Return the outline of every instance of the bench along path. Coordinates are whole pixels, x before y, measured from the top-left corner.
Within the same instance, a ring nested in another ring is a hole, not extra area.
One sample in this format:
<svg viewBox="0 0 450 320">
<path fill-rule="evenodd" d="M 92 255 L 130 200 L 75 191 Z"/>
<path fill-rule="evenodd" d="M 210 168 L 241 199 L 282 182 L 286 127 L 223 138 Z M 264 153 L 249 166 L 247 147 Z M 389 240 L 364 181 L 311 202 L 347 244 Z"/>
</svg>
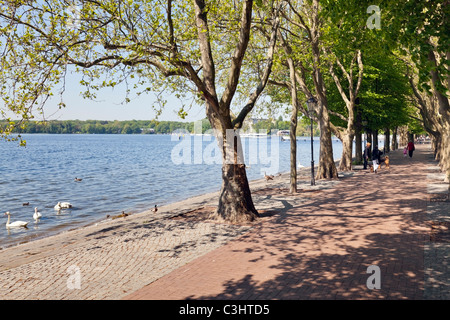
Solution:
<svg viewBox="0 0 450 320">
<path fill-rule="evenodd" d="M 297 196 L 306 200 L 296 205 L 284 200 L 282 193 L 268 192 L 265 199 L 285 205 L 276 207 L 272 213 L 265 216 L 257 226 L 226 244 L 192 261 L 129 295 L 125 299 L 369 299 L 440 299 L 449 297 L 448 269 L 446 264 L 448 244 L 444 242 L 448 229 L 440 229 L 440 237 L 433 236 L 433 222 L 438 210 L 430 213 L 431 194 L 428 189 L 435 181 L 430 181 L 430 166 L 436 166 L 428 145 L 418 145 L 412 159 L 403 157 L 401 150 L 391 153 L 389 170 L 382 168 L 378 174 L 360 170 L 346 174 L 334 187 L 300 191 Z M 448 197 L 448 183 L 439 180 L 441 190 L 439 196 Z M 370 284 L 379 283 L 380 289 L 369 289 L 367 283 L 370 276 Z M 368 268 L 373 265 L 379 268 L 376 274 Z M 440 210 L 441 219 L 449 213 Z M 445 206 L 449 203 L 436 201 Z"/>
</svg>

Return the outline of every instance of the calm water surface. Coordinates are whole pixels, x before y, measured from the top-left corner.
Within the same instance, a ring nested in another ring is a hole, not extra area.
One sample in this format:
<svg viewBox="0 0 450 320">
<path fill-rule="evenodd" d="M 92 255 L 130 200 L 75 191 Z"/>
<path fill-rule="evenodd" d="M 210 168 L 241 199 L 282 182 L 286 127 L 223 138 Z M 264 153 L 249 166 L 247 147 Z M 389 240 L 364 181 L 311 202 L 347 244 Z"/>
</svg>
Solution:
<svg viewBox="0 0 450 320">
<path fill-rule="evenodd" d="M 19 147 L 17 143 L 0 141 L 0 248 L 90 224 L 105 218 L 107 214 L 114 215 L 123 211 L 130 212 L 139 212 L 149 209 L 156 204 L 160 206 L 198 195 L 219 190 L 221 183 L 221 165 L 210 160 L 218 150 L 216 141 L 211 137 L 186 136 L 180 140 L 176 137 L 169 135 L 52 135 L 37 134 L 23 136 L 27 141 L 27 147 Z M 244 138 L 244 147 L 246 162 L 251 166 L 247 171 L 249 180 L 262 179 L 264 171 L 268 173 L 289 172 L 289 141 L 272 144 L 270 138 Z M 310 138 L 298 138 L 298 161 L 305 166 L 310 166 Z M 28 229 L 6 229 L 7 216 L 2 215 L 7 211 L 11 211 L 11 221 L 23 220 L 29 222 Z M 63 210 L 59 213 L 53 208 L 58 201 L 69 201 L 74 207 L 70 210 Z M 342 146 L 338 139 L 333 139 L 333 144 L 335 159 L 341 158 Z M 37 224 L 33 220 L 34 206 L 44 215 Z M 318 164 L 319 141 L 314 142 L 315 163 Z M 186 158 L 181 150 L 186 150 L 190 142 L 192 153 Z M 82 182 L 74 182 L 75 177 L 83 178 Z M 30 206 L 22 206 L 26 202 L 30 202 Z M 271 153 L 272 149 L 279 151 Z"/>
</svg>

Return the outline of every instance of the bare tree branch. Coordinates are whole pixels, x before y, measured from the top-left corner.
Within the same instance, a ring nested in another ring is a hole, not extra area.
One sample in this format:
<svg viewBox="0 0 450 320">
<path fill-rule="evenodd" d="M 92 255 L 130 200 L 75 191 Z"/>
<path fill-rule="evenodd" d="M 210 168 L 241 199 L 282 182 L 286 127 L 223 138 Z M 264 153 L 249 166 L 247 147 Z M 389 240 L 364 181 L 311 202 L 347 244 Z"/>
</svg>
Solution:
<svg viewBox="0 0 450 320">
<path fill-rule="evenodd" d="M 236 128 L 241 128 L 244 120 L 247 115 L 253 108 L 258 98 L 267 84 L 272 68 L 276 42 L 277 38 L 278 30 L 280 23 L 279 16 L 279 12 L 281 9 L 281 4 L 275 11 L 273 19 L 273 23 L 269 45 L 267 53 L 266 64 L 262 77 L 259 82 L 255 91 L 251 95 L 247 103 L 236 118 L 232 122 L 232 126 Z"/>
<path fill-rule="evenodd" d="M 247 48 L 250 37 L 250 33 L 252 9 L 253 1 L 246 0 L 244 3 L 242 13 L 240 24 L 241 24 L 240 29 L 239 39 L 232 57 L 229 75 L 226 87 L 221 99 L 220 100 L 220 106 L 229 106 L 234 95 L 239 81 L 239 77 L 243 59 Z"/>
</svg>

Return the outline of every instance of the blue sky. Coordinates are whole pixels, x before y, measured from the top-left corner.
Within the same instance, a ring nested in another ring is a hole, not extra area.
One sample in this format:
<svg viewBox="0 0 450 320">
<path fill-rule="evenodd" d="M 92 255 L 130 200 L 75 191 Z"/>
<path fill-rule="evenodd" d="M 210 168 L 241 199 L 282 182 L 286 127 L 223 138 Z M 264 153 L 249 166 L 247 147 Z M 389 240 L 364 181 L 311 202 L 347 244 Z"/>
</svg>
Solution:
<svg viewBox="0 0 450 320">
<path fill-rule="evenodd" d="M 43 115 L 41 115 L 37 109 L 32 111 L 35 120 L 106 120 L 110 121 L 117 120 L 151 120 L 156 118 L 156 112 L 151 106 L 155 104 L 156 98 L 151 94 L 143 94 L 138 97 L 132 94 L 130 96 L 131 101 L 128 103 L 123 103 L 126 96 L 124 85 L 119 85 L 113 89 L 109 88 L 105 88 L 98 91 L 96 100 L 86 99 L 82 97 L 82 93 L 86 88 L 79 84 L 79 75 L 66 74 L 65 89 L 62 98 L 67 107 L 59 109 L 58 105 L 61 100 L 61 96 L 57 93 L 59 89 L 55 88 L 54 92 L 54 96 L 47 101 L 43 109 Z M 185 119 L 181 119 L 177 113 L 181 106 L 181 101 L 174 97 L 165 97 L 167 103 L 161 115 L 159 115 L 158 120 L 163 121 L 195 121 L 200 120 L 206 117 L 205 108 L 203 105 L 193 105 L 190 110 L 185 110 L 189 113 Z M 17 120 L 18 117 L 7 112 L 7 116 Z M 185 102 L 186 105 L 191 105 L 191 100 Z M 4 107 L 0 105 L 0 108 L 4 109 Z"/>
<path fill-rule="evenodd" d="M 57 108 L 61 98 L 55 91 L 55 96 L 47 101 L 44 107 L 44 116 L 40 115 L 38 111 L 32 111 L 36 121 L 37 120 L 105 120 L 110 121 L 117 120 L 121 121 L 126 120 L 150 120 L 155 119 L 156 115 L 155 111 L 151 106 L 155 104 L 156 98 L 151 94 L 143 94 L 136 98 L 134 94 L 129 97 L 132 99 L 129 103 L 122 103 L 126 97 L 124 86 L 118 85 L 114 89 L 108 88 L 104 88 L 97 92 L 97 100 L 83 99 L 82 94 L 86 88 L 79 84 L 79 76 L 67 73 L 66 78 L 65 91 L 63 94 L 63 101 L 67 107 L 61 109 Z M 185 119 L 181 119 L 177 113 L 181 106 L 181 101 L 174 97 L 166 97 L 167 103 L 162 113 L 157 119 L 161 121 L 196 121 L 206 118 L 205 107 L 202 105 L 192 105 L 190 110 L 185 110 L 188 114 Z M 185 102 L 186 105 L 191 105 L 191 100 Z M 18 119 L 15 116 L 9 115 L 14 119 Z"/>
<path fill-rule="evenodd" d="M 66 85 L 66 90 L 63 97 L 66 107 L 59 110 L 57 105 L 61 97 L 55 97 L 47 102 L 44 108 L 44 117 L 48 120 L 117 120 L 151 120 L 155 118 L 156 114 L 152 107 L 155 100 L 151 94 L 144 94 L 132 100 L 128 103 L 121 103 L 125 97 L 124 91 L 119 88 L 112 89 L 106 88 L 98 92 L 98 97 L 95 101 L 88 99 L 84 99 L 81 94 L 84 88 L 79 85 L 74 81 L 70 85 Z M 176 114 L 181 104 L 178 99 L 169 97 L 163 113 L 158 118 L 158 120 L 177 121 L 194 121 L 202 119 L 206 117 L 204 106 L 195 105 L 188 112 L 188 116 L 183 120 Z M 36 118 L 40 117 L 36 114 Z"/>
<path fill-rule="evenodd" d="M 156 115 L 151 106 L 154 100 L 151 96 L 142 96 L 134 100 L 127 104 L 120 104 L 124 96 L 112 94 L 105 94 L 100 96 L 98 101 L 94 101 L 82 98 L 78 92 L 74 91 L 64 95 L 64 101 L 67 107 L 58 110 L 56 101 L 51 101 L 44 107 L 45 116 L 47 120 L 146 120 L 150 120 L 154 119 Z M 204 107 L 198 106 L 193 107 L 189 112 L 185 120 L 181 119 L 177 114 L 179 106 L 177 99 L 170 99 L 163 112 L 158 118 L 158 120 L 183 121 L 193 121 L 205 118 L 205 112 Z"/>
</svg>

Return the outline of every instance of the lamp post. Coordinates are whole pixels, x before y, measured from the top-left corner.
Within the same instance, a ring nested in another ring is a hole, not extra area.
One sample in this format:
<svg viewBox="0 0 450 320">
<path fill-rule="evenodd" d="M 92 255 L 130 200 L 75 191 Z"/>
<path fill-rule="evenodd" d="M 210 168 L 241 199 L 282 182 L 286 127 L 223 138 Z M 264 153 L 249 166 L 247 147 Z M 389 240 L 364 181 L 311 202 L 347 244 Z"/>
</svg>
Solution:
<svg viewBox="0 0 450 320">
<path fill-rule="evenodd" d="M 317 101 L 313 96 L 306 101 L 308 108 L 308 114 L 310 118 L 311 122 L 311 186 L 315 185 L 314 168 L 314 162 L 313 143 L 313 119 L 315 106 L 317 102 Z"/>
</svg>

